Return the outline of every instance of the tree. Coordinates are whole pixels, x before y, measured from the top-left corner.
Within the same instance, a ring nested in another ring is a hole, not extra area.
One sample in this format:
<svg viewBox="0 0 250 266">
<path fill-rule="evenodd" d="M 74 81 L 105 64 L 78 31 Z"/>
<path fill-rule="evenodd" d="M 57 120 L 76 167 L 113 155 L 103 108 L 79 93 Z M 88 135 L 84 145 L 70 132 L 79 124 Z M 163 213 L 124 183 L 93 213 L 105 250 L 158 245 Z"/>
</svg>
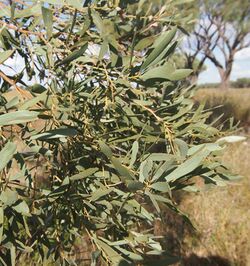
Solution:
<svg viewBox="0 0 250 266">
<path fill-rule="evenodd" d="M 172 199 L 172 192 L 178 190 L 198 191 L 192 181 L 193 176 L 200 176 L 206 184 L 221 184 L 232 178 L 227 169 L 221 163 L 218 155 L 223 149 L 223 143 L 214 141 L 223 133 L 205 122 L 209 114 L 200 107 L 195 108 L 191 98 L 193 87 L 186 87 L 184 80 L 193 71 L 189 69 L 176 69 L 170 60 L 177 45 L 176 32 L 183 27 L 181 17 L 176 11 L 176 3 L 168 0 L 167 7 L 158 8 L 151 5 L 146 9 L 143 1 L 96 1 L 64 0 L 28 1 L 1 2 L 0 21 L 2 26 L 0 34 L 1 93 L 0 119 L 1 133 L 0 170 L 1 175 L 0 198 L 0 259 L 2 264 L 9 265 L 30 260 L 37 265 L 45 263 L 68 265 L 74 262 L 72 254 L 78 255 L 74 247 L 88 242 L 87 265 L 133 265 L 137 264 L 150 265 L 157 258 L 157 264 L 169 264 L 177 260 L 166 255 L 157 237 L 152 234 L 153 223 L 161 214 L 161 210 L 166 207 L 181 214 Z M 15 57 L 23 65 L 14 76 L 3 70 L 2 65 L 8 66 L 8 60 Z M 5 92 L 9 89 L 16 91 L 16 95 L 8 100 Z M 44 171 L 39 176 L 38 167 L 43 167 Z"/>
<path fill-rule="evenodd" d="M 193 32 L 185 43 L 185 53 L 191 65 L 198 57 L 199 61 L 197 72 L 198 75 L 207 59 L 211 61 L 217 68 L 221 79 L 221 88 L 225 89 L 229 87 L 230 77 L 235 56 L 236 53 L 250 45 L 250 10 L 249 1 L 245 0 L 236 1 L 226 0 L 217 1 L 207 0 L 199 1 L 200 5 L 200 16 Z"/>
</svg>

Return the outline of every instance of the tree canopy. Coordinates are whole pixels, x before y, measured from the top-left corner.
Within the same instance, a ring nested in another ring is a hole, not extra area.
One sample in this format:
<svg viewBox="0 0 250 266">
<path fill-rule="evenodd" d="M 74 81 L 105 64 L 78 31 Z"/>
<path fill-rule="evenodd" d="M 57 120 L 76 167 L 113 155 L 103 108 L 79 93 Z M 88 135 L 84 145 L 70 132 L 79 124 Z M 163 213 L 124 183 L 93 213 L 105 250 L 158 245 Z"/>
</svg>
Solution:
<svg viewBox="0 0 250 266">
<path fill-rule="evenodd" d="M 191 66 L 193 61 L 199 59 L 198 69 L 196 74 L 199 74 L 199 70 L 201 70 L 206 60 L 210 60 L 218 70 L 221 80 L 221 88 L 229 88 L 229 82 L 235 55 L 239 51 L 250 46 L 250 10 L 249 1 L 245 0 L 236 1 L 226 0 L 219 1 L 207 0 L 201 0 L 203 1 L 198 1 L 200 6 L 199 15 L 192 34 L 185 43 L 184 53 L 186 54 L 189 63 Z M 193 10 L 197 9 L 197 7 L 190 5 Z"/>
<path fill-rule="evenodd" d="M 185 80 L 191 73 L 192 69 L 178 69 L 171 60 L 179 43 L 177 33 L 182 31 L 187 19 L 178 13 L 177 5 L 186 1 L 167 1 L 165 6 L 154 6 L 154 1 L 147 6 L 142 1 L 96 1 L 46 0 L 42 1 L 16 1 L 1 3 L 0 20 L 0 59 L 1 95 L 0 118 L 1 136 L 0 167 L 1 175 L 0 198 L 0 259 L 3 266 L 30 260 L 38 265 L 49 263 L 64 265 L 78 264 L 75 245 L 88 242 L 87 265 L 134 265 L 171 264 L 177 260 L 166 253 L 159 240 L 152 232 L 155 220 L 161 216 L 161 210 L 167 207 L 185 217 L 178 209 L 172 198 L 172 192 L 178 190 L 195 191 L 199 190 L 192 181 L 194 176 L 199 176 L 205 185 L 222 185 L 233 177 L 217 156 L 223 151 L 224 143 L 214 141 L 225 133 L 205 122 L 210 113 L 203 110 L 203 106 L 195 107 L 192 98 L 194 86 L 188 86 Z M 15 58 L 22 67 L 13 75 L 2 68 Z M 6 97 L 9 91 L 17 93 L 10 98 Z M 40 167 L 44 170 L 39 174 Z"/>
</svg>

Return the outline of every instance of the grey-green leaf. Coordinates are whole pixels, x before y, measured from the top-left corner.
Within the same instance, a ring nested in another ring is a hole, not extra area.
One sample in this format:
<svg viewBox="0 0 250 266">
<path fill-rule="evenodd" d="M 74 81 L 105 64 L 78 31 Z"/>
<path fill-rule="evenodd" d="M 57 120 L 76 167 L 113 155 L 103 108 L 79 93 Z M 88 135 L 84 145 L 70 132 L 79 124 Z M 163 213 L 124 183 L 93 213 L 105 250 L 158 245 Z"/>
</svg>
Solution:
<svg viewBox="0 0 250 266">
<path fill-rule="evenodd" d="M 39 112 L 30 111 L 26 110 L 22 110 L 20 111 L 12 112 L 1 115 L 0 116 L 0 126 L 10 125 L 27 123 L 28 122 L 35 121 L 38 117 Z"/>
<path fill-rule="evenodd" d="M 135 141 L 132 146 L 132 151 L 130 163 L 130 167 L 132 167 L 134 164 L 136 160 L 137 154 L 139 149 L 139 145 L 138 141 Z"/>
<path fill-rule="evenodd" d="M 68 64 L 79 57 L 83 55 L 83 53 L 87 50 L 88 46 L 88 43 L 85 43 L 80 49 L 73 52 L 68 56 L 56 64 L 57 67 L 65 64 Z"/>
<path fill-rule="evenodd" d="M 8 142 L 0 152 L 0 159 L 1 157 L 0 164 L 0 171 L 3 170 L 3 169 L 13 157 L 14 153 L 15 154 L 17 146 L 15 146 L 17 145 L 11 142 Z"/>
<path fill-rule="evenodd" d="M 4 216 L 4 211 L 3 206 L 0 206 L 0 245 L 2 241 L 3 231 Z"/>
<path fill-rule="evenodd" d="M 136 181 L 130 181 L 132 182 L 128 182 L 128 188 L 131 192 L 135 192 L 139 190 L 142 190 L 144 188 L 144 184 L 140 182 Z"/>
<path fill-rule="evenodd" d="M 112 163 L 117 171 L 118 171 L 121 176 L 121 177 L 123 181 L 125 177 L 127 179 L 130 180 L 134 180 L 135 178 L 131 171 L 126 167 L 123 165 L 122 164 L 118 158 L 112 157 L 112 160 L 111 158 Z"/>
<path fill-rule="evenodd" d="M 0 55 L 0 64 L 4 63 L 10 56 L 11 58 L 11 56 L 14 52 L 14 50 L 6 50 L 8 51 L 1 52 Z"/>
<path fill-rule="evenodd" d="M 43 140 L 54 139 L 58 138 L 71 137 L 77 135 L 77 130 L 73 128 L 62 128 L 58 129 L 47 131 L 43 133 L 39 134 L 36 135 L 31 137 L 31 139 L 36 139 Z"/>
<path fill-rule="evenodd" d="M 14 208 L 18 213 L 22 213 L 21 214 L 26 216 L 29 215 L 29 208 L 26 202 L 24 201 L 21 202 L 15 206 L 13 206 L 13 210 Z"/>
<path fill-rule="evenodd" d="M 141 77 L 142 80 L 146 80 L 158 78 L 156 79 L 169 79 L 170 75 L 175 71 L 174 66 L 169 63 L 167 63 L 162 66 L 161 66 L 154 68 L 151 69 L 144 73 Z"/>
<path fill-rule="evenodd" d="M 156 46 L 146 59 L 144 62 L 141 67 L 141 70 L 143 70 L 151 65 L 151 64 L 163 51 L 166 47 L 173 39 L 176 34 L 177 29 L 176 27 L 171 30 L 167 32 L 162 34 L 155 42 Z"/>
<path fill-rule="evenodd" d="M 200 166 L 201 162 L 210 154 L 210 151 L 209 150 L 204 148 L 205 149 L 202 149 L 184 162 L 180 165 L 173 171 L 167 176 L 165 177 L 168 182 L 172 182 L 190 173 Z"/>
<path fill-rule="evenodd" d="M 95 173 L 100 169 L 98 168 L 90 168 L 85 170 L 84 170 L 77 174 L 70 177 L 70 180 L 74 181 L 83 179 L 94 174 Z"/>
<path fill-rule="evenodd" d="M 51 9 L 44 7 L 42 7 L 42 13 L 43 19 L 47 32 L 48 39 L 50 39 L 52 37 L 53 25 L 53 13 Z"/>
<path fill-rule="evenodd" d="M 111 158 L 113 154 L 112 151 L 108 145 L 102 141 L 100 141 L 99 144 L 101 151 L 109 158 Z"/>
<path fill-rule="evenodd" d="M 183 79 L 188 77 L 193 71 L 192 69 L 177 69 L 179 70 L 175 70 L 169 77 L 169 80 L 174 81 L 182 80 Z"/>
<path fill-rule="evenodd" d="M 172 81 L 176 81 L 181 80 L 189 76 L 192 72 L 192 70 L 188 69 L 181 69 L 175 70 L 173 66 L 171 64 L 167 63 L 166 63 L 162 66 L 158 66 L 160 67 L 153 68 L 144 73 L 141 77 L 142 80 L 157 79 L 163 79 Z"/>
<path fill-rule="evenodd" d="M 150 185 L 151 188 L 161 192 L 167 193 L 165 192 L 170 193 L 171 190 L 169 184 L 166 182 L 158 182 Z"/>
</svg>

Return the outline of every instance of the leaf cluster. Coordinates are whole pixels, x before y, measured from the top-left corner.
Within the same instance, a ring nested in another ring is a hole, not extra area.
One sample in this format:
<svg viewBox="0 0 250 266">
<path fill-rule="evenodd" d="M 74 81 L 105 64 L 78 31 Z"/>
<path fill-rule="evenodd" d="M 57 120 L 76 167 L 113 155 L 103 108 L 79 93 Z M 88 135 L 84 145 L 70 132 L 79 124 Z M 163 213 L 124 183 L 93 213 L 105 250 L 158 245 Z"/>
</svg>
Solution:
<svg viewBox="0 0 250 266">
<path fill-rule="evenodd" d="M 195 108 L 192 100 L 193 86 L 184 81 L 192 69 L 177 69 L 170 59 L 178 45 L 177 31 L 182 30 L 182 19 L 175 12 L 178 1 L 168 1 L 168 7 L 152 8 L 154 1 L 147 7 L 143 1 L 86 1 L 84 5 L 81 0 L 47 1 L 24 1 L 24 4 L 15 3 L 0 12 L 1 21 L 0 42 L 1 48 L 0 61 L 3 65 L 10 56 L 24 62 L 24 68 L 16 77 L 0 71 L 3 91 L 10 87 L 18 93 L 9 100 L 7 94 L 3 92 L 0 113 L 1 136 L 0 169 L 1 173 L 0 194 L 0 260 L 3 265 L 13 265 L 22 257 L 32 258 L 38 265 L 48 262 L 70 265 L 74 262 L 70 254 L 75 243 L 87 237 L 91 243 L 92 247 L 89 265 L 132 265 L 136 264 L 151 265 L 155 257 L 165 255 L 158 238 L 151 233 L 156 218 L 160 217 L 162 208 L 166 207 L 179 212 L 172 198 L 172 192 L 178 190 L 199 191 L 191 179 L 199 175 L 205 184 L 221 185 L 233 177 L 221 163 L 218 156 L 223 149 L 223 144 L 214 143 L 214 139 L 221 134 L 219 130 L 205 123 L 209 114 L 203 110 L 203 106 Z M 168 256 L 161 262 L 164 266 L 176 260 Z M 42 175 L 38 175 L 39 162 L 43 168 Z"/>
</svg>

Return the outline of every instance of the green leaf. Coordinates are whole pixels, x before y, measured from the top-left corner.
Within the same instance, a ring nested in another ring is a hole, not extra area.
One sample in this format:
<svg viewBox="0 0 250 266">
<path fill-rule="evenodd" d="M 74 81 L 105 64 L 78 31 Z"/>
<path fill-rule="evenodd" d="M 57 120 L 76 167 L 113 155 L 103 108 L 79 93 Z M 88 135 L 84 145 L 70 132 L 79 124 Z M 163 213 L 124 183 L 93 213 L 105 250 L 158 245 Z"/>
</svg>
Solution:
<svg viewBox="0 0 250 266">
<path fill-rule="evenodd" d="M 144 73 L 141 77 L 142 80 L 159 79 L 163 79 L 173 81 L 177 81 L 185 78 L 191 74 L 192 72 L 192 70 L 188 69 L 184 69 L 174 70 L 173 66 L 171 64 L 167 63 L 166 63 L 162 66 L 161 66 L 151 69 Z"/>
<path fill-rule="evenodd" d="M 154 36 L 150 36 L 142 39 L 136 44 L 134 49 L 137 50 L 142 50 L 146 48 L 152 44 L 154 42 L 155 38 Z"/>
<path fill-rule="evenodd" d="M 174 159 L 174 156 L 170 154 L 164 153 L 154 153 L 150 154 L 147 158 L 148 160 L 157 161 L 167 161 L 171 159 Z"/>
<path fill-rule="evenodd" d="M 79 173 L 70 177 L 70 180 L 73 181 L 80 180 L 90 176 L 97 172 L 100 169 L 98 168 L 90 168 L 88 169 L 87 169 L 83 171 L 82 171 Z"/>
<path fill-rule="evenodd" d="M 29 212 L 29 208 L 26 202 L 24 201 L 23 201 L 18 204 L 12 207 L 14 209 L 19 213 L 23 214 L 21 215 L 29 216 L 30 210 Z"/>
<path fill-rule="evenodd" d="M 170 155 L 169 154 L 169 158 L 158 168 L 153 177 L 151 181 L 154 181 L 158 179 L 167 171 L 173 167 L 173 166 L 176 161 L 175 157 Z"/>
<path fill-rule="evenodd" d="M 78 134 L 78 131 L 76 129 L 72 128 L 59 128 L 61 129 L 56 129 L 44 132 L 45 133 L 38 134 L 31 137 L 31 139 L 46 140 L 54 139 L 59 138 L 70 137 L 74 136 Z"/>
<path fill-rule="evenodd" d="M 134 261 L 142 261 L 143 259 L 144 258 L 140 255 L 135 253 L 123 248 L 119 247 L 116 248 L 128 258 Z M 128 264 L 126 265 L 130 265 L 132 264 Z M 120 264 L 118 265 L 120 266 Z"/>
<path fill-rule="evenodd" d="M 178 147 L 179 154 L 181 157 L 182 158 L 186 158 L 188 151 L 188 144 L 182 140 L 180 139 L 175 139 L 174 142 Z"/>
<path fill-rule="evenodd" d="M 122 180 L 126 181 L 125 180 L 127 179 L 128 180 L 134 180 L 135 178 L 133 174 L 128 168 L 123 165 L 122 164 L 118 158 L 112 157 L 111 159 L 112 163 L 117 171 L 118 171 L 121 176 Z"/>
<path fill-rule="evenodd" d="M 182 80 L 183 79 L 189 76 L 193 71 L 194 70 L 188 69 L 179 69 L 177 70 L 176 70 L 170 75 L 169 80 L 174 81 Z"/>
<path fill-rule="evenodd" d="M 98 60 L 102 60 L 107 52 L 108 52 L 109 48 L 109 46 L 107 40 L 104 40 L 101 46 L 98 58 L 100 59 Z"/>
<path fill-rule="evenodd" d="M 142 190 L 144 188 L 144 184 L 140 182 L 135 181 L 131 181 L 129 182 L 128 183 L 128 188 L 131 192 L 135 192 L 139 190 Z"/>
<path fill-rule="evenodd" d="M 0 10 L 0 17 L 4 17 L 5 16 L 10 17 L 11 15 L 11 8 L 8 6 L 5 7 L 1 9 Z"/>
<path fill-rule="evenodd" d="M 207 149 L 203 148 L 188 159 L 182 164 L 180 165 L 173 171 L 167 176 L 164 178 L 168 181 L 166 182 L 173 182 L 182 177 L 190 173 L 196 169 L 198 167 L 199 167 L 202 162 L 210 153 L 211 152 Z"/>
<path fill-rule="evenodd" d="M 105 31 L 105 27 L 104 26 L 103 21 L 98 12 L 97 12 L 93 9 L 91 12 L 91 13 L 93 20 L 93 21 L 97 28 L 100 32 L 101 34 Z"/>
<path fill-rule="evenodd" d="M 2 52 L 0 54 L 0 64 L 4 63 L 7 59 L 11 57 L 11 56 L 14 52 L 14 50 L 10 50 Z"/>
<path fill-rule="evenodd" d="M 8 113 L 1 115 L 0 116 L 0 126 L 12 125 L 17 124 L 21 124 L 37 120 L 38 118 L 39 113 L 38 112 L 23 110 L 19 111 L 17 111 Z"/>
<path fill-rule="evenodd" d="M 169 56 L 174 53 L 174 49 L 175 50 L 177 46 L 177 42 L 176 41 L 172 43 L 170 44 L 172 45 L 168 45 L 150 65 L 153 66 L 159 63 L 159 65 L 164 58 L 165 60 L 167 56 Z"/>
<path fill-rule="evenodd" d="M 168 193 L 172 194 L 171 193 L 171 189 L 168 183 L 166 182 L 158 182 L 150 185 L 151 188 L 161 192 Z"/>
<path fill-rule="evenodd" d="M 112 263 L 114 265 L 119 265 L 119 263 L 122 259 L 123 261 L 123 257 L 118 253 L 111 247 L 103 241 L 99 239 L 95 238 L 94 240 L 101 249 L 103 253 L 104 252 L 108 258 Z"/>
<path fill-rule="evenodd" d="M 130 165 L 128 166 L 132 167 L 134 164 L 136 160 L 137 155 L 139 150 L 139 145 L 138 141 L 135 141 L 132 146 L 132 152 L 130 161 Z"/>
<path fill-rule="evenodd" d="M 148 159 L 144 161 L 143 161 L 140 166 L 140 170 L 139 181 L 141 182 L 145 182 L 143 181 L 148 180 L 150 171 L 152 170 L 153 166 L 153 161 L 149 159 Z"/>
<path fill-rule="evenodd" d="M 29 7 L 25 8 L 21 10 L 17 10 L 17 8 L 15 14 L 15 19 L 28 17 L 32 16 L 36 17 L 41 15 L 41 12 L 40 3 L 36 3 L 36 4 Z"/>
<path fill-rule="evenodd" d="M 162 34 L 155 42 L 155 47 L 151 53 L 147 56 L 145 61 L 144 62 L 141 67 L 141 71 L 142 70 L 150 66 L 153 61 L 161 54 L 168 44 L 172 41 L 176 34 L 177 30 L 177 28 L 176 27 L 171 30 Z"/>
<path fill-rule="evenodd" d="M 34 93 L 40 93 L 38 94 L 45 92 L 47 89 L 43 86 L 40 84 L 35 84 L 29 87 L 29 89 Z"/>
<path fill-rule="evenodd" d="M 109 158 L 111 158 L 113 155 L 112 151 L 108 145 L 102 141 L 99 141 L 99 145 L 102 152 Z"/>
<path fill-rule="evenodd" d="M 0 152 L 0 159 L 1 157 L 0 164 L 0 170 L 1 172 L 4 168 L 13 157 L 16 152 L 17 147 L 16 144 L 12 143 L 13 142 L 8 142 Z"/>
<path fill-rule="evenodd" d="M 10 249 L 11 261 L 11 266 L 15 266 L 16 264 L 16 249 L 14 245 L 12 245 Z"/>
<path fill-rule="evenodd" d="M 149 196 L 150 199 L 158 213 L 160 213 L 160 209 L 159 205 L 156 200 L 153 194 L 151 193 L 147 190 L 146 189 L 145 194 Z"/>
<path fill-rule="evenodd" d="M 15 106 L 19 103 L 19 98 L 20 97 L 16 96 L 15 97 L 8 101 L 5 106 L 7 109 L 10 109 Z"/>
<path fill-rule="evenodd" d="M 44 23 L 46 28 L 48 40 L 49 39 L 52 37 L 53 25 L 53 13 L 51 9 L 47 8 L 46 8 L 42 6 L 42 14 Z"/>
<path fill-rule="evenodd" d="M 32 98 L 32 99 L 25 101 L 19 108 L 19 110 L 26 110 L 32 107 L 38 103 L 44 101 L 45 101 L 48 96 L 47 97 L 47 93 L 46 91 L 37 96 Z"/>
<path fill-rule="evenodd" d="M 104 188 L 100 188 L 98 189 L 94 192 L 92 194 L 90 198 L 91 201 L 95 201 L 101 198 L 102 197 L 107 195 L 111 193 L 114 190 L 111 188 L 108 189 Z"/>
<path fill-rule="evenodd" d="M 87 50 L 88 46 L 88 43 L 85 43 L 80 49 L 73 52 L 68 56 L 56 64 L 56 67 L 67 64 L 71 63 L 72 61 L 78 58 L 83 55 L 83 53 Z"/>
<path fill-rule="evenodd" d="M 81 0 L 66 0 L 66 3 L 71 6 L 75 8 L 80 10 L 81 8 L 82 10 L 83 4 Z"/>
<path fill-rule="evenodd" d="M 4 217 L 4 211 L 3 206 L 0 206 L 0 244 L 1 244 L 3 235 L 3 231 L 4 227 L 3 229 Z"/>
<path fill-rule="evenodd" d="M 8 206 L 10 206 L 14 204 L 18 199 L 18 193 L 15 191 L 8 189 L 6 190 L 1 192 L 0 197 L 1 202 L 5 205 Z"/>
<path fill-rule="evenodd" d="M 157 67 L 149 70 L 142 75 L 141 78 L 142 80 L 146 80 L 158 78 L 165 79 L 169 79 L 170 76 L 175 70 L 172 64 L 168 63 L 167 63 L 162 66 Z"/>
</svg>

